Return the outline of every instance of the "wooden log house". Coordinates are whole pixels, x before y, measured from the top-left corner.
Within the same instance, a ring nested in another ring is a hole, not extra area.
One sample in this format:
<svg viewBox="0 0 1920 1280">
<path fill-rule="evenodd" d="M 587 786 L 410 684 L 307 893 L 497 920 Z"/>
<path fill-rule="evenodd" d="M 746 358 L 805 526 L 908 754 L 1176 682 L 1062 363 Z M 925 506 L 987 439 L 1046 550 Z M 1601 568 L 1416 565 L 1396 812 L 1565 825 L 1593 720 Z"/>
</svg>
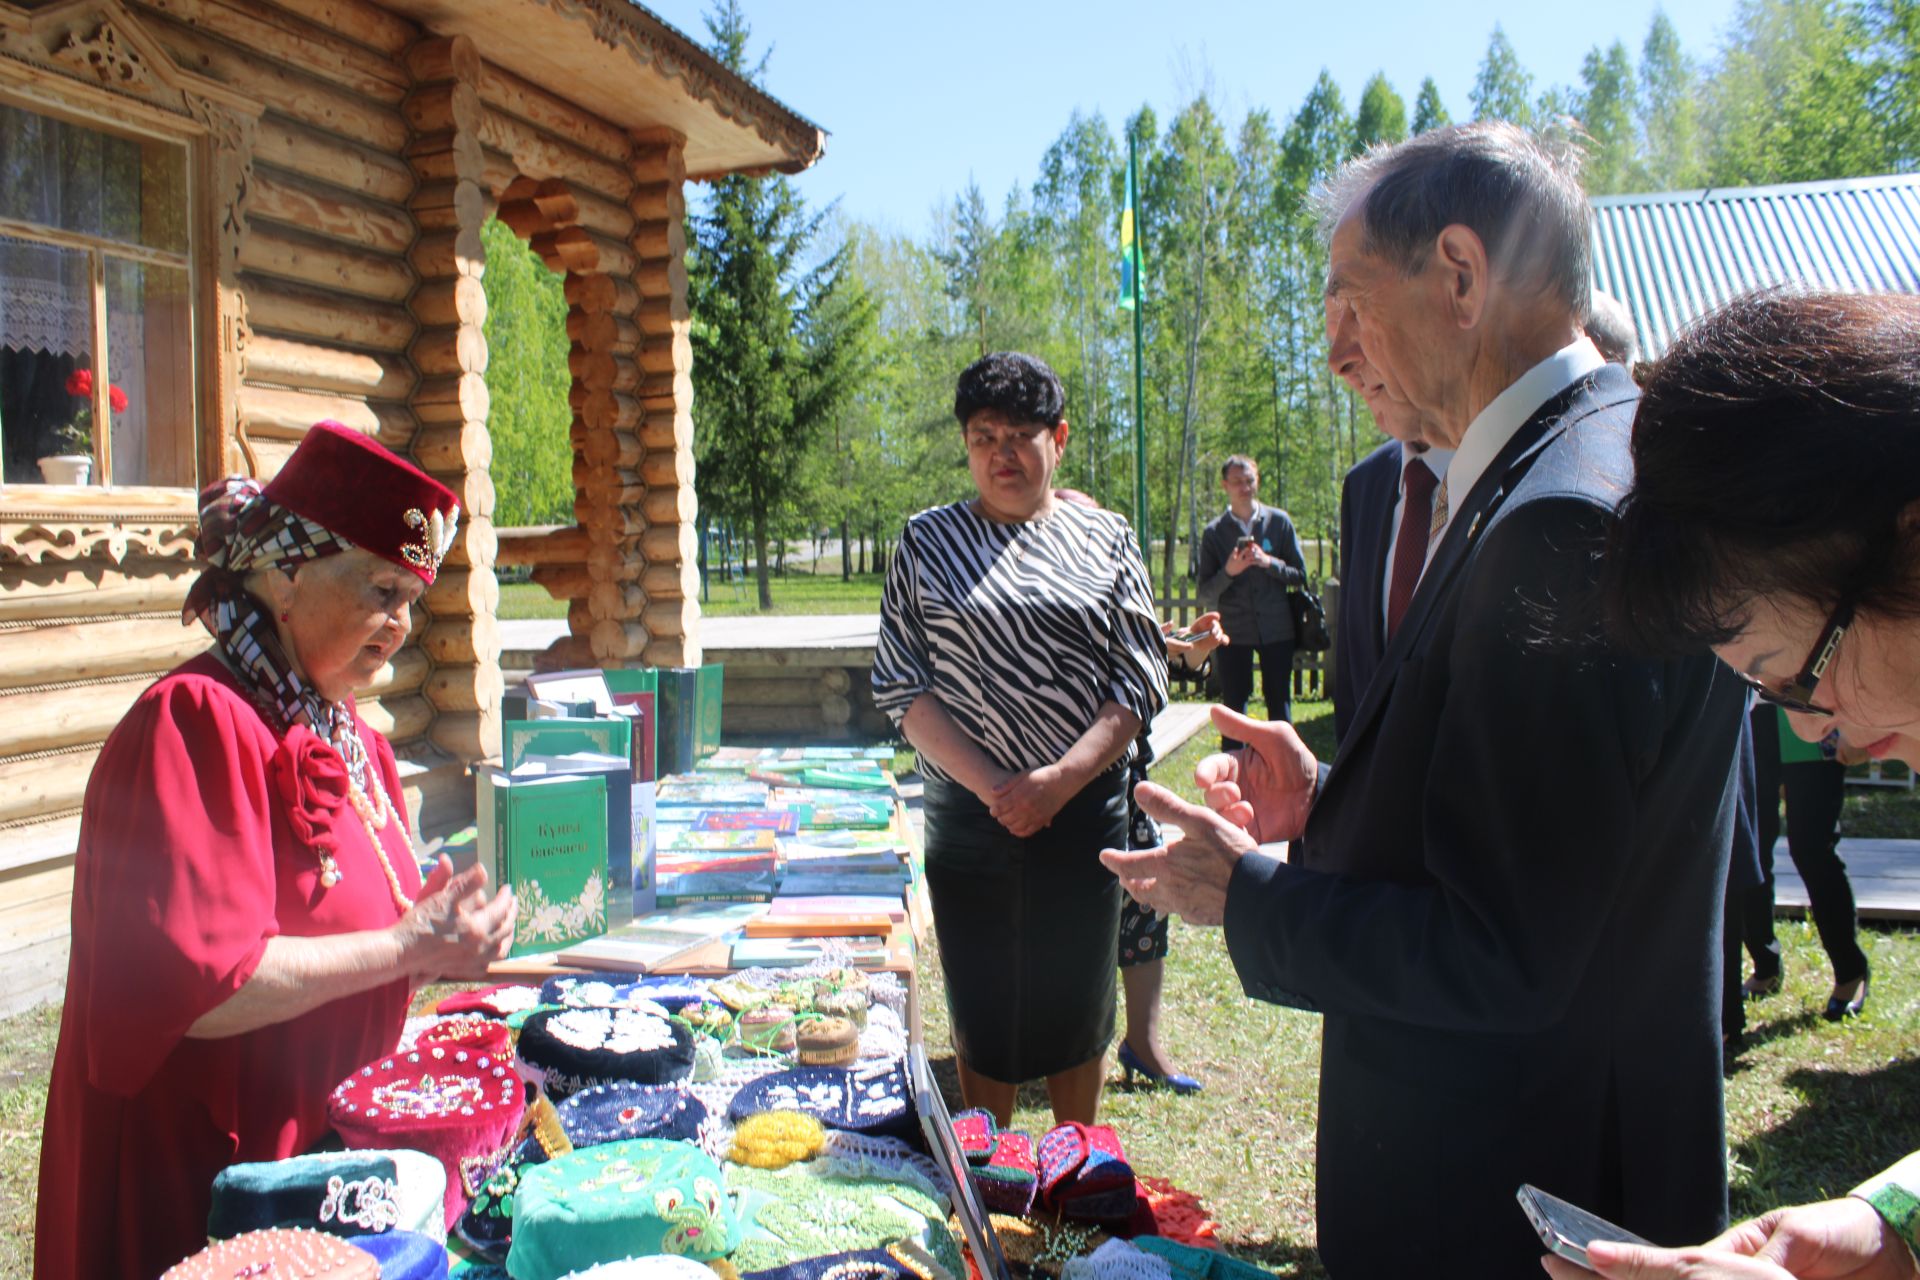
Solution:
<svg viewBox="0 0 1920 1280">
<path fill-rule="evenodd" d="M 823 153 L 822 131 L 738 77 L 640 6 L 614 0 L 0 0 L 0 665 L 0 961 L 9 977 L 0 1009 L 55 997 L 64 979 L 73 858 L 82 796 L 99 744 L 147 683 L 207 643 L 178 617 L 191 580 L 196 488 L 225 473 L 271 476 L 315 420 L 339 419 L 409 456 L 456 491 L 464 508 L 458 543 L 414 618 L 413 637 L 359 704 L 401 756 L 409 806 L 429 830 L 471 804 L 465 764 L 498 751 L 501 685 L 495 566 L 520 562 L 573 606 L 560 658 L 603 665 L 699 662 L 684 184 L 732 172 L 799 171 Z M 502 546 L 493 528 L 481 228 L 496 213 L 566 280 L 577 526 Z M 65 381 L 81 367 L 97 374 L 86 402 L 95 423 L 89 484 L 45 484 L 34 462 L 76 407 Z M 129 400 L 116 415 L 109 383 Z"/>
</svg>

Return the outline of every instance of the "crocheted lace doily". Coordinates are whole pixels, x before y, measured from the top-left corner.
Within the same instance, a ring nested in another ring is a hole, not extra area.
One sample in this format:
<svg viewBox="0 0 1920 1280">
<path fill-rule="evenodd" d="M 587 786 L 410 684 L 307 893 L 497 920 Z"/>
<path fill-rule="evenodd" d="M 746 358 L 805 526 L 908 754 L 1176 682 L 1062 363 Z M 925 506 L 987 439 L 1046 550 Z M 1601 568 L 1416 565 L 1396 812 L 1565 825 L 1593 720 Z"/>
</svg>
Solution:
<svg viewBox="0 0 1920 1280">
<path fill-rule="evenodd" d="M 1143 1252 L 1127 1241 L 1115 1238 L 1107 1240 L 1089 1255 L 1068 1260 L 1061 1270 L 1061 1280 L 1171 1280 L 1173 1269 L 1165 1259 Z"/>
</svg>

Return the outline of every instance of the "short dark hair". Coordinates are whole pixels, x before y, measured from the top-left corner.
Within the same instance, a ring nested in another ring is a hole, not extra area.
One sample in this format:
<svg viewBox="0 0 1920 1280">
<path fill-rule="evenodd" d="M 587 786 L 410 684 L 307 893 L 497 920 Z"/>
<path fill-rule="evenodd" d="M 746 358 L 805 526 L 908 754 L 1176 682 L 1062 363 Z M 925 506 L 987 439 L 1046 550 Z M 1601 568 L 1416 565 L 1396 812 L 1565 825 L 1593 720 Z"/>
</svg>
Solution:
<svg viewBox="0 0 1920 1280">
<path fill-rule="evenodd" d="M 1610 294 L 1595 288 L 1590 295 L 1589 315 L 1585 324 L 1585 332 L 1605 360 L 1631 368 L 1636 363 L 1639 349 L 1635 327 L 1631 314 L 1623 301 Z"/>
<path fill-rule="evenodd" d="M 1260 473 L 1257 462 L 1248 455 L 1235 454 L 1228 457 L 1223 463 L 1220 470 L 1220 477 L 1224 482 L 1234 468 L 1246 468 L 1256 476 Z"/>
<path fill-rule="evenodd" d="M 963 429 L 980 410 L 995 409 L 1013 423 L 1036 423 L 1054 427 L 1064 420 L 1065 394 L 1060 380 L 1044 361 L 1022 352 L 993 352 L 971 363 L 958 377 L 953 411 Z"/>
<path fill-rule="evenodd" d="M 1648 374 L 1632 432 L 1635 481 L 1610 537 L 1602 585 L 1610 626 L 1621 642 L 1647 653 L 1676 653 L 1729 642 L 1744 631 L 1756 601 L 1800 602 L 1829 611 L 1850 593 L 1862 611 L 1900 619 L 1920 618 L 1919 536 L 1901 530 L 1901 513 L 1920 496 L 1920 296 L 1773 292 L 1741 297 L 1688 328 Z"/>
<path fill-rule="evenodd" d="M 1564 302 L 1578 324 L 1586 323 L 1591 285 L 1591 210 L 1579 178 L 1583 152 L 1573 132 L 1558 127 L 1538 134 L 1501 120 L 1440 127 L 1393 146 L 1381 144 L 1345 165 L 1315 198 L 1324 238 L 1357 203 L 1366 252 L 1386 258 L 1407 276 L 1425 266 L 1439 232 L 1453 223 L 1471 228 L 1484 242 L 1492 268 L 1503 278 L 1537 286 Z"/>
</svg>

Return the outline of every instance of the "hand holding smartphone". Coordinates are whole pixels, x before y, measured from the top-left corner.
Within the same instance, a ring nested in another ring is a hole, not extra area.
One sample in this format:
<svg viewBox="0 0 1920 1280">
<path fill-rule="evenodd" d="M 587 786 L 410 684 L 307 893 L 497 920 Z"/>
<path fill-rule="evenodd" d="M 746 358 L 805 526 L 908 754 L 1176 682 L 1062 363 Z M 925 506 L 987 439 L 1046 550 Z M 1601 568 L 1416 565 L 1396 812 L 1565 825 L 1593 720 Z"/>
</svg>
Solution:
<svg viewBox="0 0 1920 1280">
<path fill-rule="evenodd" d="M 1519 1202 L 1547 1250 L 1584 1268 L 1591 1269 L 1585 1245 L 1596 1240 L 1637 1244 L 1651 1244 L 1644 1239 L 1578 1207 L 1525 1183 L 1516 1192 Z"/>
</svg>

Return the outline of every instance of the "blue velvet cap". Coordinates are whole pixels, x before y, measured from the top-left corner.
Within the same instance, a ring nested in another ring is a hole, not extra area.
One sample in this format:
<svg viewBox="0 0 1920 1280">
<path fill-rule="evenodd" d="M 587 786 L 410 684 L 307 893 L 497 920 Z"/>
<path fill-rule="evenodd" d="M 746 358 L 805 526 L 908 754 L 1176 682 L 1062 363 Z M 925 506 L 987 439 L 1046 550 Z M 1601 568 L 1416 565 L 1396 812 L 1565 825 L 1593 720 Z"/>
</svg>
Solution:
<svg viewBox="0 0 1920 1280">
<path fill-rule="evenodd" d="M 918 1118 L 911 1096 L 904 1062 L 894 1062 L 883 1068 L 800 1067 L 763 1076 L 742 1087 L 729 1105 L 729 1119 L 736 1124 L 747 1116 L 768 1111 L 798 1111 L 811 1115 L 829 1127 L 860 1133 L 912 1138 L 917 1135 Z"/>
<path fill-rule="evenodd" d="M 428 1236 L 404 1230 L 395 1230 L 379 1235 L 365 1235 L 350 1238 L 349 1243 L 372 1255 L 379 1264 L 381 1280 L 447 1280 L 449 1273 L 449 1256 L 445 1247 Z"/>
<path fill-rule="evenodd" d="M 227 1240 L 250 1231 L 282 1227 L 310 1228 L 341 1236 L 389 1229 L 399 1224 L 399 1182 L 395 1159 L 383 1152 L 354 1151 L 307 1155 L 278 1161 L 239 1163 L 222 1170 L 214 1179 L 207 1231 L 210 1240 Z"/>
<path fill-rule="evenodd" d="M 677 1085 L 653 1086 L 621 1082 L 588 1087 L 566 1099 L 558 1108 L 561 1125 L 576 1148 L 635 1138 L 658 1138 L 691 1141 L 697 1138 L 700 1124 L 709 1116 L 704 1103 Z"/>
<path fill-rule="evenodd" d="M 742 1280 L 915 1280 L 915 1275 L 885 1250 L 873 1249 L 827 1255 L 762 1270 L 742 1273 Z"/>
</svg>

